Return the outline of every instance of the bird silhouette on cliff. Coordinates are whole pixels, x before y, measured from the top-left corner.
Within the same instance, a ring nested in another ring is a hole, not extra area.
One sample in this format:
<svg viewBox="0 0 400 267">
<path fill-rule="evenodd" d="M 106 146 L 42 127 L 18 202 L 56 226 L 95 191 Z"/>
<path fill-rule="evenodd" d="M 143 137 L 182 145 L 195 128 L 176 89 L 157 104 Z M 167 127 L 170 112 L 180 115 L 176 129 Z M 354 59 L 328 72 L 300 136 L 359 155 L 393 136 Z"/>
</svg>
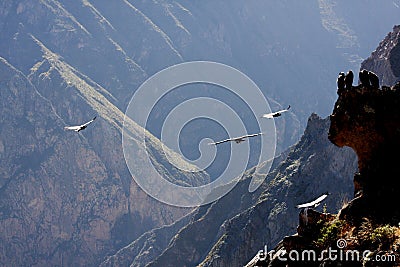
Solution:
<svg viewBox="0 0 400 267">
<path fill-rule="evenodd" d="M 337 80 L 338 94 L 340 94 L 343 90 L 344 92 L 345 86 L 345 74 L 344 72 L 340 72 L 338 77 Z"/>
<path fill-rule="evenodd" d="M 365 87 L 370 87 L 370 83 L 369 74 L 367 70 L 366 69 L 362 69 L 359 73 L 359 80 L 361 85 Z"/>
<path fill-rule="evenodd" d="M 368 75 L 371 87 L 374 88 L 379 88 L 379 77 L 374 72 L 370 71 L 368 71 Z"/>
<path fill-rule="evenodd" d="M 353 70 L 349 70 L 346 74 L 344 80 L 345 84 L 345 88 L 347 89 L 351 89 L 352 87 L 354 76 L 354 75 L 352 71 Z"/>
<path fill-rule="evenodd" d="M 73 131 L 78 132 L 87 128 L 87 126 L 93 122 L 96 118 L 96 115 L 93 119 L 81 125 L 73 126 L 66 126 L 65 125 L 64 130 L 69 130 Z"/>
</svg>

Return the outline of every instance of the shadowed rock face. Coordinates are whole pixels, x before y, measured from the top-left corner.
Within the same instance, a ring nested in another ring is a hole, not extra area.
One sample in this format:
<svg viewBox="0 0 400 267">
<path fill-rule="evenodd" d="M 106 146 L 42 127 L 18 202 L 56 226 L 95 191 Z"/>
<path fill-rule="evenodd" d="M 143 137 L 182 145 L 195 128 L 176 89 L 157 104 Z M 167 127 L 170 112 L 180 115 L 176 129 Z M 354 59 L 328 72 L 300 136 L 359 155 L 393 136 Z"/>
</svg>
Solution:
<svg viewBox="0 0 400 267">
<path fill-rule="evenodd" d="M 382 88 L 373 88 L 360 85 L 340 92 L 331 117 L 331 124 L 328 138 L 339 147 L 349 146 L 357 153 L 359 172 L 354 177 L 355 193 L 356 199 L 349 203 L 348 207 L 341 212 L 341 216 L 345 217 L 350 214 L 355 218 L 365 216 L 370 216 L 385 222 L 399 220 L 399 210 L 389 210 L 388 214 L 384 214 L 383 208 L 396 201 L 399 190 L 395 184 L 398 173 L 397 165 L 398 159 L 397 154 L 400 147 L 400 135 L 399 122 L 400 110 L 399 106 L 400 92 L 399 74 L 400 70 L 399 60 L 400 52 L 400 26 L 395 26 L 392 30 L 378 46 L 368 59 L 361 64 L 361 69 L 366 69 L 378 74 L 381 84 L 396 84 L 392 87 L 382 86 Z"/>
<path fill-rule="evenodd" d="M 337 147 L 349 146 L 357 153 L 359 172 L 355 174 L 354 181 L 356 198 L 349 203 L 348 207 L 343 209 L 341 213 L 342 217 L 360 218 L 365 216 L 385 221 L 398 220 L 399 212 L 382 208 L 396 202 L 400 189 L 395 185 L 398 176 L 397 155 L 400 148 L 400 91 L 395 87 L 371 88 L 359 86 L 342 92 L 339 96 L 331 116 L 331 124 L 329 132 L 329 138 Z M 389 211 L 385 215 L 385 210 Z"/>
</svg>

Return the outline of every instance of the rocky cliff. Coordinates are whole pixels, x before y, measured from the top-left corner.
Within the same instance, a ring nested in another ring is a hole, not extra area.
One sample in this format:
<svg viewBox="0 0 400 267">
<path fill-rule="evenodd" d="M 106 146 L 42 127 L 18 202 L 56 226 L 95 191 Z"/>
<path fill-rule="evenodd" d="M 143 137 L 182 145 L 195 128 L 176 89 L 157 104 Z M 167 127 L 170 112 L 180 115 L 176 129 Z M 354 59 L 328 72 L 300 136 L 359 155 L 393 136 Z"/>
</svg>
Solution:
<svg viewBox="0 0 400 267">
<path fill-rule="evenodd" d="M 172 223 L 189 211 L 165 206 L 147 196 L 132 180 L 122 156 L 121 135 L 123 111 L 135 90 L 150 76 L 165 67 L 187 60 L 209 60 L 223 62 L 239 68 L 257 82 L 276 108 L 291 101 L 298 111 L 278 121 L 280 132 L 280 143 L 292 144 L 300 135 L 301 124 L 305 124 L 311 111 L 319 109 L 326 114 L 335 94 L 326 87 L 334 70 L 349 61 L 341 56 L 348 48 L 336 49 L 339 35 L 351 40 L 358 35 L 375 35 L 398 13 L 391 2 L 379 3 L 380 9 L 364 18 L 361 24 L 371 26 L 369 31 L 346 31 L 353 22 L 341 20 L 339 27 L 329 0 L 303 3 L 293 0 L 283 3 L 279 0 L 246 2 L 238 0 L 227 3 L 179 1 L 80 0 L 76 1 L 54 0 L 6 0 L 0 2 L 0 55 L 1 59 L 0 138 L 0 222 L 2 229 L 0 236 L 0 264 L 24 266 L 63 265 L 96 265 L 137 238 L 136 247 L 148 247 L 152 242 L 144 242 L 143 233 L 153 228 Z M 182 184 L 207 182 L 209 176 L 184 174 L 168 166 L 165 156 L 160 151 L 161 143 L 155 138 L 151 138 L 150 146 L 154 152 L 154 162 L 158 162 L 169 180 Z M 93 126 L 78 134 L 61 131 L 63 126 L 83 122 L 97 113 L 98 118 Z M 167 240 L 182 225 L 178 222 L 163 229 Z M 350 53 L 358 55 L 368 51 L 362 42 Z M 129 122 L 129 129 L 133 136 L 140 130 L 134 122 Z M 328 70 L 316 79 L 308 75 L 323 68 Z M 138 166 L 133 175 L 147 177 L 147 172 Z M 134 157 L 142 158 L 146 151 L 140 145 Z M 164 241 L 159 244 L 163 251 L 168 242 Z M 358 8 L 365 10 L 370 8 L 363 3 Z M 299 99 L 298 91 L 307 95 Z M 374 17 L 380 19 L 375 23 L 370 23 Z M 326 15 L 321 25 L 321 13 Z"/>
<path fill-rule="evenodd" d="M 359 172 L 354 176 L 355 194 L 356 198 L 349 203 L 348 207 L 341 210 L 341 218 L 350 219 L 360 219 L 364 217 L 373 217 L 375 221 L 390 222 L 398 222 L 400 218 L 399 209 L 385 209 L 381 208 L 397 201 L 400 188 L 395 186 L 398 170 L 396 162 L 398 160 L 396 156 L 400 148 L 399 136 L 400 122 L 400 94 L 399 87 L 392 87 L 376 88 L 357 86 L 340 94 L 331 117 L 331 125 L 329 137 L 332 142 L 340 147 L 347 146 L 352 148 L 358 154 L 358 164 Z"/>
<path fill-rule="evenodd" d="M 80 76 L 74 69 L 38 42 L 43 52 L 43 61 L 34 68 L 28 77 L 1 57 L 0 66 L 1 83 L 0 164 L 1 181 L 0 186 L 0 224 L 3 230 L 0 234 L 0 265 L 30 266 L 57 265 L 68 265 L 93 266 L 98 264 L 102 258 L 134 240 L 144 232 L 156 227 L 172 223 L 190 210 L 165 205 L 151 198 L 137 186 L 127 168 L 123 157 L 121 136 L 123 113 L 106 98 L 111 96 L 86 77 Z M 182 173 L 168 165 L 160 143 L 156 138 L 151 137 L 148 144 L 153 153 L 153 159 L 166 174 L 166 178 L 179 184 L 196 183 L 206 183 L 210 178 L 205 174 Z M 83 121 L 89 116 L 97 115 L 98 119 L 84 131 L 79 133 L 63 131 L 65 125 Z M 133 139 L 140 128 L 133 122 L 128 122 L 127 126 Z M 140 157 L 147 151 L 139 144 L 134 156 Z M 133 175 L 149 176 L 138 167 Z"/>
<path fill-rule="evenodd" d="M 317 212 L 312 209 L 305 209 L 300 212 L 296 235 L 286 237 L 266 256 L 259 254 L 247 266 L 400 266 L 399 244 L 400 240 L 399 211 L 394 203 L 397 203 L 400 190 L 397 184 L 398 171 L 396 155 L 400 148 L 399 138 L 400 126 L 400 87 L 398 82 L 392 86 L 382 86 L 369 84 L 365 82 L 339 91 L 337 100 L 330 118 L 329 139 L 332 143 L 340 147 L 351 147 L 358 156 L 358 171 L 354 176 L 354 198 L 347 203 L 335 214 Z M 362 68 L 373 65 L 378 71 L 383 69 L 387 73 L 398 73 L 398 65 L 393 63 L 397 57 L 399 27 L 397 26 L 379 46 L 377 50 L 362 64 Z M 392 75 L 393 82 L 399 80 Z M 308 254 L 304 258 L 305 252 L 314 254 Z M 380 74 L 380 77 L 389 78 Z"/>
<path fill-rule="evenodd" d="M 389 185 L 395 184 L 397 170 L 396 163 L 397 159 L 396 154 L 399 148 L 399 121 L 400 112 L 399 108 L 400 70 L 399 60 L 400 52 L 400 26 L 395 26 L 369 58 L 362 63 L 361 68 L 376 72 L 381 79 L 381 86 L 374 87 L 361 84 L 340 94 L 334 108 L 331 118 L 330 140 L 335 144 L 342 147 L 347 146 L 352 148 L 358 155 L 359 172 L 354 176 L 355 192 L 355 198 L 346 209 L 341 212 L 342 217 L 360 218 L 365 216 L 386 222 L 395 222 L 399 220 L 399 214 L 397 209 L 388 211 L 381 207 L 396 201 L 399 191 L 398 187 Z"/>
</svg>

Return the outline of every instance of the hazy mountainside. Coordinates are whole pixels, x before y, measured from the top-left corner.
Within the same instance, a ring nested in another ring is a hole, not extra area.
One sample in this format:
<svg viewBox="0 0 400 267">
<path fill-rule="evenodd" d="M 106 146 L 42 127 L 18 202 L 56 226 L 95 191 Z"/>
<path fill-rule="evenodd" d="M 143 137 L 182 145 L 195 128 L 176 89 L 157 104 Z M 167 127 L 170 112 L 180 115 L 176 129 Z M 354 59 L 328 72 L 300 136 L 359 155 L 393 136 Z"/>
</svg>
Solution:
<svg viewBox="0 0 400 267">
<path fill-rule="evenodd" d="M 147 171 L 138 166 L 132 174 L 128 172 L 121 148 L 121 131 L 125 108 L 133 93 L 149 76 L 170 65 L 189 60 L 211 60 L 230 64 L 254 79 L 271 101 L 272 109 L 292 104 L 292 112 L 277 122 L 280 146 L 285 147 L 299 139 L 302 126 L 311 112 L 328 113 L 329 103 L 334 100 L 334 91 L 326 89 L 336 77 L 337 67 L 348 64 L 342 53 L 362 54 L 367 45 L 361 42 L 350 50 L 335 47 L 342 37 L 325 23 L 334 21 L 342 13 L 333 5 L 336 16 L 325 16 L 321 24 L 321 1 L 301 3 L 297 1 L 232 1 L 228 3 L 216 3 L 212 1 L 110 1 L 6 0 L 0 2 L 0 59 L 1 106 L 0 142 L 1 172 L 0 223 L 5 230 L 0 233 L 0 262 L 5 265 L 95 265 L 148 230 L 174 222 L 189 211 L 161 204 L 148 196 L 132 181 L 132 176 L 148 177 Z M 210 176 L 182 173 L 171 167 L 161 149 L 161 143 L 154 137 L 147 143 L 153 162 L 170 180 L 180 184 L 201 184 L 209 181 Z M 361 17 L 357 22 L 366 25 L 392 25 L 392 16 L 386 15 L 399 10 L 385 2 L 368 17 Z M 84 122 L 97 114 L 98 118 L 92 126 L 79 134 L 61 131 L 63 126 Z M 135 122 L 129 120 L 126 127 L 133 141 L 141 129 Z M 139 144 L 133 157 L 144 160 L 147 154 L 145 149 Z M 367 26 L 367 34 L 378 35 L 379 29 Z M 346 37 L 357 36 L 358 30 L 347 32 Z M 210 249 L 207 244 L 203 254 L 199 259 L 203 259 Z M 166 233 L 167 239 L 176 228 L 172 227 Z M 343 20 L 350 29 L 353 21 Z M 370 6 L 359 6 L 361 12 Z M 184 164 L 180 157 L 174 154 L 177 160 Z M 228 218 L 220 218 L 221 224 Z"/>
<path fill-rule="evenodd" d="M 194 2 L 190 1 L 135 1 L 121 0 L 110 2 L 105 0 L 91 1 L 68 1 L 46 0 L 41 1 L 7 0 L 0 3 L 0 37 L 2 41 L 0 48 L 1 56 L 27 75 L 32 67 L 41 60 L 41 52 L 33 40 L 33 36 L 75 69 L 110 92 L 115 98 L 110 99 L 116 106 L 124 110 L 132 94 L 145 79 L 167 66 L 189 60 L 210 60 L 225 63 L 236 67 L 254 80 L 271 100 L 274 109 L 292 104 L 294 117 L 288 116 L 286 124 L 283 120 L 277 124 L 280 129 L 280 145 L 286 147 L 298 140 L 311 111 L 325 116 L 330 112 L 329 107 L 335 96 L 330 90 L 324 90 L 335 78 L 338 69 L 348 65 L 348 53 L 359 59 L 371 51 L 375 39 L 381 39 L 395 19 L 399 9 L 393 3 L 377 1 L 353 1 L 352 6 L 356 7 L 357 13 L 368 13 L 369 17 L 362 17 L 356 20 L 348 16 L 349 8 L 345 1 L 338 2 L 325 0 L 301 2 L 295 1 L 258 1 L 245 2 L 237 0 L 226 3 L 211 1 Z M 357 40 L 346 46 L 341 45 L 344 39 Z M 378 3 L 380 8 L 374 8 Z"/>
<path fill-rule="evenodd" d="M 241 211 L 250 207 L 255 202 L 261 191 L 257 191 L 252 194 L 248 194 L 248 187 L 253 169 L 247 172 L 243 181 L 238 182 L 234 189 L 221 199 L 213 203 L 199 207 L 190 214 L 178 221 L 172 225 L 149 231 L 129 245 L 123 248 L 114 255 L 106 259 L 101 266 L 116 266 L 121 265 L 128 266 L 143 266 L 158 258 L 168 248 L 172 248 L 168 255 L 162 257 L 168 257 L 168 265 L 172 266 L 176 265 L 180 266 L 188 261 L 199 261 L 203 254 L 207 252 L 215 241 L 220 227 L 224 220 L 231 218 Z M 273 166 L 280 162 L 286 155 L 282 155 L 274 161 Z M 261 169 L 261 173 L 265 172 L 265 168 L 269 164 L 265 164 Z M 230 209 L 221 212 L 221 207 Z M 190 260 L 184 258 L 190 254 Z M 176 250 L 177 247 L 183 251 Z M 140 251 L 139 254 L 134 252 Z"/>
<path fill-rule="evenodd" d="M 99 265 L 103 267 L 110 266 L 133 266 L 140 267 L 158 257 L 168 245 L 173 237 L 182 227 L 189 223 L 196 211 L 188 214 L 172 224 L 153 229 L 145 233 L 130 244 L 121 249 L 115 254 L 109 257 Z"/>
<path fill-rule="evenodd" d="M 120 248 L 151 228 L 171 223 L 189 211 L 188 210 L 164 205 L 145 194 L 133 181 L 124 161 L 121 143 L 121 126 L 123 119 L 123 113 L 105 99 L 104 92 L 89 80 L 76 74 L 73 69 L 43 46 L 43 61 L 33 69 L 28 78 L 2 58 L 1 65 L 1 108 L 2 118 L 0 130 L 1 142 L 1 172 L 2 176 L 0 201 L 1 213 L 0 223 L 5 230 L 0 233 L 1 263 L 22 266 L 41 265 L 95 265 L 106 255 Z M 168 174 L 165 178 L 180 184 L 206 184 L 210 179 L 204 174 L 189 174 L 181 173 L 169 165 L 162 151 L 160 142 L 153 137 L 147 144 L 153 152 L 154 161 Z M 82 133 L 68 132 L 62 130 L 66 120 L 83 122 L 87 118 L 81 114 L 97 115 L 98 119 Z M 135 123 L 128 121 L 126 125 L 133 140 L 140 129 Z M 138 145 L 135 157 L 142 157 L 146 152 L 142 146 Z M 148 173 L 138 168 L 134 175 L 150 178 Z M 53 91 L 54 86 L 64 84 L 63 90 Z"/>
<path fill-rule="evenodd" d="M 134 253 L 130 254 L 138 241 L 126 247 L 105 262 L 105 266 L 114 266 L 121 262 L 124 267 L 134 262 L 133 266 L 210 266 L 241 266 L 251 259 L 258 250 L 266 245 L 270 247 L 274 246 L 286 235 L 295 232 L 298 210 L 295 205 L 312 199 L 328 190 L 331 194 L 326 201 L 327 209 L 334 212 L 338 210 L 346 199 L 350 199 L 354 191 L 351 178 L 356 170 L 357 160 L 354 153 L 351 149 L 340 149 L 329 142 L 327 138 L 327 134 L 329 127 L 329 118 L 323 120 L 313 113 L 309 120 L 307 128 L 299 143 L 291 148 L 288 155 L 276 160 L 278 165 L 268 174 L 263 186 L 255 192 L 250 194 L 247 189 L 253 174 L 250 170 L 231 192 L 214 203 L 198 208 L 190 222 L 180 229 L 167 246 L 163 243 L 157 242 L 142 246 L 141 254 L 147 250 L 151 251 L 153 260 L 149 262 L 149 258 L 134 258 Z M 153 254 L 152 247 L 157 247 L 158 255 Z"/>
</svg>

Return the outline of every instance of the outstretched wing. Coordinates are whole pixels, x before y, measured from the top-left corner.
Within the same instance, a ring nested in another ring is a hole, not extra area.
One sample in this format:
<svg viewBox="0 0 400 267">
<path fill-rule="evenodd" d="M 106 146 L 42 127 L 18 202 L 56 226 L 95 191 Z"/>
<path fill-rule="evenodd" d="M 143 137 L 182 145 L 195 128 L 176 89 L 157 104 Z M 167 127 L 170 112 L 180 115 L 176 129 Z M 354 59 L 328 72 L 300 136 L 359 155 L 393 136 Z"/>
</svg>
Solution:
<svg viewBox="0 0 400 267">
<path fill-rule="evenodd" d="M 66 130 L 68 130 L 77 131 L 82 127 L 78 126 L 67 126 L 63 128 Z"/>
<path fill-rule="evenodd" d="M 302 204 L 297 205 L 297 208 L 302 208 L 315 207 L 317 206 L 327 197 L 329 193 L 325 193 L 314 200 L 310 202 Z"/>
<path fill-rule="evenodd" d="M 257 133 L 255 134 L 251 134 L 240 137 L 240 139 L 245 138 L 253 137 L 258 136 L 264 134 L 262 133 Z"/>
<path fill-rule="evenodd" d="M 264 134 L 262 133 L 257 133 L 255 134 L 251 134 L 238 137 L 227 139 L 221 141 L 209 143 L 209 145 L 216 145 L 227 142 L 234 141 L 238 143 L 243 142 L 245 138 L 252 137 Z"/>
<path fill-rule="evenodd" d="M 209 145 L 216 145 L 227 142 L 233 141 L 235 139 L 226 139 L 221 141 L 209 143 Z"/>
<path fill-rule="evenodd" d="M 314 205 L 310 202 L 311 203 L 306 203 L 297 205 L 296 207 L 299 208 L 308 208 L 313 206 Z"/>
<path fill-rule="evenodd" d="M 325 194 L 324 194 L 319 197 L 313 201 L 312 200 L 312 204 L 316 206 L 320 204 L 328 195 L 327 193 Z"/>
<path fill-rule="evenodd" d="M 80 126 L 83 127 L 84 127 L 88 125 L 93 122 L 96 118 L 95 116 L 93 119 L 89 121 L 82 125 Z"/>
</svg>

